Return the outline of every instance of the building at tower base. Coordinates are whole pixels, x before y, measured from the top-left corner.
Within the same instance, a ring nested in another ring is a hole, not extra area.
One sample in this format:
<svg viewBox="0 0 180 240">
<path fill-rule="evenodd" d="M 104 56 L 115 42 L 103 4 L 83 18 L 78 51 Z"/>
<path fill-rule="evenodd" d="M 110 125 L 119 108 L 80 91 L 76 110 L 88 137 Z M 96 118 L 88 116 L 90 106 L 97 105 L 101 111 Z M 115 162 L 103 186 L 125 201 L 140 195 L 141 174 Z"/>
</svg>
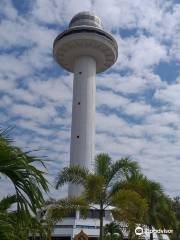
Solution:
<svg viewBox="0 0 180 240">
<path fill-rule="evenodd" d="M 52 240 L 70 240 L 74 239 L 74 237 L 82 231 L 88 235 L 88 239 L 91 240 L 97 240 L 99 236 L 100 227 L 99 216 L 99 212 L 98 205 L 94 205 L 93 208 L 88 209 L 87 217 L 85 220 L 81 215 L 79 211 L 73 212 L 75 213 L 70 216 L 65 218 L 61 221 L 57 223 L 54 229 L 54 231 L 52 235 Z M 104 224 L 108 224 L 108 223 L 112 222 L 113 218 L 111 212 L 111 207 L 110 207 L 105 211 L 104 216 Z"/>
</svg>

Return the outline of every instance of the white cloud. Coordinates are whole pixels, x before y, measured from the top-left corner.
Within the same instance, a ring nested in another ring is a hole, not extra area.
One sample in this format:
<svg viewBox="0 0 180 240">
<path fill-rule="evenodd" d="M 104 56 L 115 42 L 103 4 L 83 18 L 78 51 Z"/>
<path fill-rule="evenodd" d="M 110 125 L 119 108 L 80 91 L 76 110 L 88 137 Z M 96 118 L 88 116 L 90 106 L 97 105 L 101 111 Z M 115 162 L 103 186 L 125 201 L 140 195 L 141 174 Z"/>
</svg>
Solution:
<svg viewBox="0 0 180 240">
<path fill-rule="evenodd" d="M 147 121 L 149 123 L 153 122 L 155 123 L 163 126 L 164 125 L 174 124 L 175 126 L 179 125 L 179 114 L 175 112 L 174 113 L 171 109 L 171 111 L 165 112 L 159 112 L 148 116 Z"/>
<path fill-rule="evenodd" d="M 57 79 L 49 78 L 48 80 L 44 79 L 45 77 L 42 80 L 36 79 L 28 81 L 28 85 L 30 90 L 32 91 L 34 95 L 36 95 L 40 97 L 46 98 L 54 102 L 56 102 L 57 107 L 58 105 L 58 101 L 62 105 L 72 101 L 72 80 L 69 75 L 68 77 L 55 78 Z"/>
<path fill-rule="evenodd" d="M 11 77 L 10 79 L 8 78 L 3 79 L 3 77 L 0 73 L 0 91 L 6 92 L 7 91 L 11 89 L 14 89 L 16 86 L 15 81 L 13 81 Z"/>
<path fill-rule="evenodd" d="M 123 39 L 116 37 L 118 41 L 119 49 L 119 54 L 118 61 L 115 67 L 117 69 L 129 68 L 133 70 L 136 73 L 141 72 L 145 69 L 151 68 L 152 67 L 157 64 L 161 61 L 166 61 L 167 59 L 167 52 L 166 47 L 159 42 L 154 38 L 152 37 L 148 37 L 141 35 L 137 37 L 132 37 Z"/>
<path fill-rule="evenodd" d="M 180 32 L 179 32 L 173 37 L 173 41 L 172 48 L 170 50 L 170 54 L 173 60 L 174 59 L 178 59 L 176 60 L 180 61 Z"/>
<path fill-rule="evenodd" d="M 43 107 L 38 107 L 22 104 L 17 104 L 12 106 L 11 111 L 14 115 L 19 116 L 25 119 L 34 119 L 35 121 L 42 122 L 42 123 L 47 121 L 56 116 L 56 112 L 54 108 L 51 106 L 47 107 L 49 108 Z"/>
<path fill-rule="evenodd" d="M 6 17 L 12 20 L 16 20 L 17 16 L 18 16 L 17 13 L 16 9 L 13 7 L 11 0 L 1 0 L 0 5 L 0 12 L 2 13 L 3 17 Z"/>
<path fill-rule="evenodd" d="M 90 1 L 82 1 L 81 4 L 77 4 L 77 1 L 75 0 L 64 1 L 62 0 L 52 0 L 54 1 L 46 0 L 36 0 L 36 2 L 34 5 L 32 13 L 35 18 L 44 23 L 53 23 L 62 25 L 68 23 L 69 19 L 71 19 L 77 12 L 85 10 L 90 8 Z"/>
<path fill-rule="evenodd" d="M 146 69 L 142 69 L 144 70 L 140 73 L 135 73 L 129 74 L 122 76 L 121 74 L 115 73 L 99 75 L 97 78 L 97 86 L 103 88 L 107 88 L 105 89 L 111 90 L 116 93 L 119 93 L 127 95 L 132 94 L 143 94 L 143 91 L 160 89 L 166 86 L 166 83 L 162 81 L 159 75 L 154 74 L 152 70 Z"/>
<path fill-rule="evenodd" d="M 151 106 L 142 102 L 132 102 L 130 103 L 126 106 L 124 108 L 124 112 L 127 114 L 134 116 L 138 116 L 140 117 L 147 116 L 147 114 L 149 114 L 153 112 L 153 110 Z"/>
<path fill-rule="evenodd" d="M 26 76 L 31 73 L 31 68 L 29 68 L 28 64 L 27 64 L 24 62 L 22 57 L 18 57 L 11 55 L 11 57 L 10 58 L 9 54 L 2 54 L 0 57 L 0 61 L 1 63 L 0 68 L 1 74 L 4 74 L 4 76 L 8 76 L 10 74 L 14 75 L 14 79 L 16 77 L 22 77 Z"/>
<path fill-rule="evenodd" d="M 127 98 L 123 97 L 118 94 L 116 94 L 110 91 L 97 90 L 97 107 L 104 105 L 105 105 L 111 108 L 115 108 L 117 109 L 121 108 L 125 106 L 129 103 L 129 100 Z"/>
<path fill-rule="evenodd" d="M 155 98 L 156 98 L 162 101 L 170 104 L 172 108 L 179 109 L 180 103 L 179 95 L 180 89 L 180 83 L 176 83 L 174 84 L 170 84 L 168 85 L 164 88 L 157 90 L 155 94 Z"/>
<path fill-rule="evenodd" d="M 152 24 L 159 22 L 162 18 L 163 10 L 163 4 L 159 3 L 163 1 L 158 2 L 153 0 L 153 1 L 144 0 L 144 1 L 137 0 L 132 2 L 133 1 L 127 0 L 119 0 L 121 1 L 114 0 L 110 1 L 104 0 L 97 0 L 99 1 L 95 1 L 94 7 L 99 15 L 103 18 L 103 22 L 110 28 L 116 28 L 120 27 L 125 28 L 134 28 L 138 26 L 142 27 L 140 28 L 145 28 Z"/>
</svg>

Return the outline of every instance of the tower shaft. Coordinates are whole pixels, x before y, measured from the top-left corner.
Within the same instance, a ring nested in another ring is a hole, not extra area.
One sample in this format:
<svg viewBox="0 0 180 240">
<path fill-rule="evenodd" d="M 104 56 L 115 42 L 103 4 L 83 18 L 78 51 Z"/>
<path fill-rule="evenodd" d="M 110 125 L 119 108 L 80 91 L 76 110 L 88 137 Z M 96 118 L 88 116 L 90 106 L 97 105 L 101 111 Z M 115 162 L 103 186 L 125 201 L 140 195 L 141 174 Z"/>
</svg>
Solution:
<svg viewBox="0 0 180 240">
<path fill-rule="evenodd" d="M 73 94 L 72 117 L 71 137 L 70 158 L 70 166 L 77 165 L 84 167 L 91 171 L 93 170 L 94 151 L 95 143 L 95 112 L 96 84 L 95 80 L 96 72 L 96 63 L 95 59 L 89 56 L 81 56 L 76 59 L 74 65 L 74 71 Z M 70 183 L 69 190 L 69 196 L 79 196 L 83 190 L 82 186 L 78 186 Z"/>
<path fill-rule="evenodd" d="M 118 54 L 118 48 L 117 43 L 113 36 L 104 30 L 100 18 L 92 13 L 88 12 L 80 12 L 73 17 L 68 28 L 58 35 L 54 41 L 53 48 L 53 54 L 56 61 L 60 65 L 66 70 L 74 73 L 73 94 L 72 119 L 71 134 L 70 161 L 70 166 L 77 166 L 84 167 L 90 171 L 93 171 L 94 159 L 95 137 L 95 104 L 96 86 L 95 79 L 96 73 L 100 73 L 110 68 L 116 61 Z M 70 184 L 69 189 L 69 196 L 79 196 L 83 190 L 82 186 Z"/>
</svg>

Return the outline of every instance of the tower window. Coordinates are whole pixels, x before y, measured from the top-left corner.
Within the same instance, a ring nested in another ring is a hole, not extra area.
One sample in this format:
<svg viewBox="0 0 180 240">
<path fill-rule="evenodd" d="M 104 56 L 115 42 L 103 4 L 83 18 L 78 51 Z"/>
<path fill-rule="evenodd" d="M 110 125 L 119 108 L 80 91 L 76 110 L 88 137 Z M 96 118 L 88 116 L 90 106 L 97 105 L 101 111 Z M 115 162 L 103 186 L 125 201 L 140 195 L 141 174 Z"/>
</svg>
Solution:
<svg viewBox="0 0 180 240">
<path fill-rule="evenodd" d="M 79 74 L 82 74 L 82 72 L 79 72 Z"/>
<path fill-rule="evenodd" d="M 79 138 L 79 135 L 76 137 Z"/>
<path fill-rule="evenodd" d="M 80 102 L 78 102 L 78 105 L 80 105 Z"/>
</svg>

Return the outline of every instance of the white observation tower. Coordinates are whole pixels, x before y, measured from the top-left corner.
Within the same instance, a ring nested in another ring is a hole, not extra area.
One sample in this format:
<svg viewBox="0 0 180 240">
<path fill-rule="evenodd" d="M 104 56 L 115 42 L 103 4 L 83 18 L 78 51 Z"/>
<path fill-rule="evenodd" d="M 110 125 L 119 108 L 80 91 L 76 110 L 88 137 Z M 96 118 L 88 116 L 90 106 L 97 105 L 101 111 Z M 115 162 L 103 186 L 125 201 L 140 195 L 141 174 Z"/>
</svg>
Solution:
<svg viewBox="0 0 180 240">
<path fill-rule="evenodd" d="M 81 12 L 74 16 L 69 24 L 69 28 L 58 35 L 54 42 L 53 49 L 53 55 L 58 64 L 59 64 L 68 71 L 74 73 L 73 92 L 72 117 L 71 136 L 70 159 L 70 165 L 80 165 L 81 167 L 85 167 L 91 171 L 93 170 L 94 153 L 95 143 L 95 111 L 96 107 L 95 103 L 96 89 L 96 73 L 100 73 L 111 67 L 116 61 L 118 54 L 118 47 L 115 39 L 110 34 L 103 30 L 102 24 L 100 18 L 89 12 Z M 69 196 L 79 196 L 82 190 L 81 186 L 73 185 L 69 185 Z"/>
</svg>

